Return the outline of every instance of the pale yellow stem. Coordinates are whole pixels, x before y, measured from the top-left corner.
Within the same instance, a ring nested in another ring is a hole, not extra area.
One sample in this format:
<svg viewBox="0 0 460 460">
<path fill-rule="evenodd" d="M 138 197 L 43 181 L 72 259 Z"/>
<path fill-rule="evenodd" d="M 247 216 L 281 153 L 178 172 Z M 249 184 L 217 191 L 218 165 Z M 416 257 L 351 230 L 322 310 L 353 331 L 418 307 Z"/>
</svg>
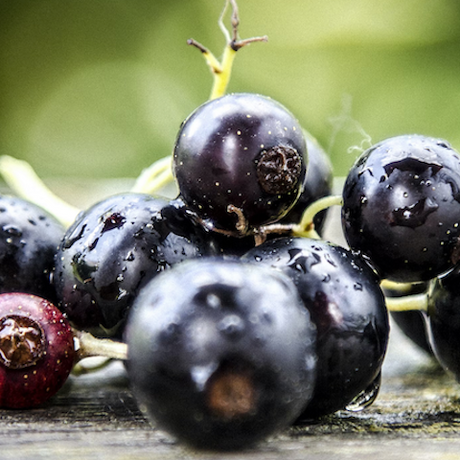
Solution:
<svg viewBox="0 0 460 460">
<path fill-rule="evenodd" d="M 153 194 L 157 192 L 167 184 L 173 181 L 174 178 L 172 172 L 172 156 L 168 156 L 158 160 L 142 171 L 131 189 L 131 192 L 140 193 L 148 193 Z"/>
<path fill-rule="evenodd" d="M 334 205 L 342 206 L 343 202 L 342 196 L 336 195 L 321 198 L 310 204 L 305 210 L 299 223 L 293 227 L 293 233 L 297 236 L 301 236 L 313 238 L 319 238 L 317 234 L 314 230 L 313 220 L 316 214 Z"/>
<path fill-rule="evenodd" d="M 386 297 L 386 305 L 388 310 L 393 312 L 414 311 L 414 310 L 419 311 L 426 312 L 428 309 L 428 297 L 426 293 L 420 293 L 422 294 L 417 294 L 398 297 Z"/>
<path fill-rule="evenodd" d="M 16 195 L 33 203 L 41 207 L 50 213 L 66 227 L 73 223 L 80 210 L 66 202 L 54 194 L 45 184 L 34 171 L 30 164 L 25 161 L 17 159 L 7 155 L 0 156 L 0 173 L 7 184 Z"/>
<path fill-rule="evenodd" d="M 231 77 L 231 73 L 233 65 L 234 60 L 236 55 L 236 51 L 230 46 L 226 46 L 225 48 L 221 66 L 219 72 L 214 72 L 214 78 L 213 85 L 209 99 L 212 100 L 221 97 L 225 94 Z"/>
</svg>

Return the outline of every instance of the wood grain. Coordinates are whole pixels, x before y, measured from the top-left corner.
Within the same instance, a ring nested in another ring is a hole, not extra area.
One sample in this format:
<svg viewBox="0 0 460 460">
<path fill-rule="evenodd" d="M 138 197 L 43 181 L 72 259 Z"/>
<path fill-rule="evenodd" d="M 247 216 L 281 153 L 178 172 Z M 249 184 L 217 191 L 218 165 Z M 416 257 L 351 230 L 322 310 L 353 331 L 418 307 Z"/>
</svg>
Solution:
<svg viewBox="0 0 460 460">
<path fill-rule="evenodd" d="M 129 383 L 122 363 L 114 363 L 104 370 L 91 375 L 72 377 L 63 389 L 45 406 L 28 411 L 0 410 L 0 456 L 1 460 L 56 459 L 78 460 L 87 459 L 107 460 L 180 459 L 284 459 L 354 459 L 436 459 L 457 458 L 460 448 L 460 387 L 428 357 L 414 348 L 393 325 L 392 337 L 385 366 L 381 392 L 375 403 L 365 411 L 354 413 L 342 411 L 311 424 L 292 428 L 248 451 L 232 454 L 191 451 L 178 444 L 165 433 L 154 428 L 139 409 L 129 387 Z"/>
</svg>

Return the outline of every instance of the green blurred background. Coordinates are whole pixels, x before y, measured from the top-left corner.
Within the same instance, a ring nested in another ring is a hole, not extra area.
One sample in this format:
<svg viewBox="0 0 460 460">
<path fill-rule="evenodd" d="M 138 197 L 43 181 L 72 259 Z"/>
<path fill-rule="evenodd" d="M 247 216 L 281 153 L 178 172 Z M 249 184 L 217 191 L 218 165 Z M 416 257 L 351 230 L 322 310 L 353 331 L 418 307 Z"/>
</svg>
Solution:
<svg viewBox="0 0 460 460">
<path fill-rule="evenodd" d="M 192 37 L 207 46 L 219 57 L 223 51 L 224 38 L 217 24 L 225 0 L 0 0 L 0 153 L 28 160 L 42 177 L 68 176 L 97 178 L 134 177 L 155 160 L 170 153 L 181 121 L 208 97 L 212 82 L 210 73 L 198 50 L 186 45 L 186 40 Z M 460 1 L 451 0 L 239 0 L 241 38 L 267 34 L 270 42 L 252 44 L 238 53 L 229 90 L 258 92 L 273 97 L 288 107 L 329 152 L 337 175 L 344 175 L 361 149 L 388 136 L 406 133 L 417 133 L 443 137 L 460 150 Z"/>
</svg>

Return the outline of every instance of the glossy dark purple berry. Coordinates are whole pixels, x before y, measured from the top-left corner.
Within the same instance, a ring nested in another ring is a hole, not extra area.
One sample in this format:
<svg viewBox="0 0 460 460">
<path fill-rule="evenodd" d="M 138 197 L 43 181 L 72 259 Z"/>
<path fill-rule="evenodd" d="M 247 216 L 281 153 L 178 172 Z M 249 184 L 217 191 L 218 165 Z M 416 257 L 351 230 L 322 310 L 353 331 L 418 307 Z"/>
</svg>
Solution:
<svg viewBox="0 0 460 460">
<path fill-rule="evenodd" d="M 306 152 L 306 142 L 300 125 L 288 110 L 270 98 L 255 94 L 240 93 L 227 95 L 207 102 L 195 110 L 183 123 L 177 137 L 174 150 L 174 170 L 181 195 L 188 206 L 208 228 L 239 236 L 250 234 L 255 227 L 276 221 L 288 212 L 299 196 L 306 172 L 305 158 Z"/>
<path fill-rule="evenodd" d="M 126 329 L 129 354 L 127 368 L 139 403 L 158 427 L 166 430 L 182 442 L 201 449 L 230 450 L 246 448 L 290 425 L 309 401 L 312 393 L 316 360 L 314 349 L 315 330 L 291 280 L 281 273 L 268 267 L 256 266 L 236 260 L 202 258 L 184 262 L 157 277 L 144 287 L 136 300 Z"/>
<path fill-rule="evenodd" d="M 418 135 L 405 135 L 384 140 L 364 152 L 351 169 L 344 185 L 342 219 L 345 237 L 351 248 L 361 252 L 382 277 L 401 282 L 415 282 L 427 280 L 451 269 L 460 260 L 460 158 L 457 152 L 444 140 Z"/>
<path fill-rule="evenodd" d="M 456 271 L 446 276 L 433 282 L 433 287 L 429 290 L 428 313 L 428 332 L 429 342 L 435 356 L 443 368 L 455 376 L 456 380 L 460 382 L 460 274 Z"/>
<path fill-rule="evenodd" d="M 118 335 L 124 324 L 130 307 L 141 287 L 160 272 L 183 260 L 208 254 L 209 245 L 201 228 L 193 224 L 176 204 L 149 195 L 128 193 L 110 197 L 96 204 L 81 214 L 67 231 L 57 252 L 54 279 L 59 300 L 59 306 L 77 328 L 87 330 L 99 336 L 111 336 Z"/>
<path fill-rule="evenodd" d="M 55 293 L 50 281 L 50 275 L 54 265 L 54 256 L 64 233 L 64 228 L 56 219 L 39 207 L 23 199 L 5 195 L 0 195 L 0 293 L 11 292 L 20 292 L 38 295 L 52 301 L 55 301 Z"/>
<path fill-rule="evenodd" d="M 313 398 L 302 414 L 300 420 L 312 419 L 345 408 L 364 392 L 371 391 L 361 399 L 369 404 L 377 395 L 380 372 L 387 346 L 389 334 L 389 324 L 385 301 L 377 276 L 362 259 L 342 247 L 323 241 L 300 238 L 292 238 L 284 237 L 265 242 L 247 253 L 243 258 L 259 265 L 267 265 L 279 269 L 290 277 L 297 287 L 303 302 L 317 328 L 317 377 Z"/>
</svg>

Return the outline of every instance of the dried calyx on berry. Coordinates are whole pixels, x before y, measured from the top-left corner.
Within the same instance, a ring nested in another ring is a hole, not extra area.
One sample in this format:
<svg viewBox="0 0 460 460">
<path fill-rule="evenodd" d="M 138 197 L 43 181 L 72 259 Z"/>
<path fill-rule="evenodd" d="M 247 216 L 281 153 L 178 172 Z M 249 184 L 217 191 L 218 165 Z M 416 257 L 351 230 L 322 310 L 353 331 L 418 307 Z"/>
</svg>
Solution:
<svg viewBox="0 0 460 460">
<path fill-rule="evenodd" d="M 46 352 L 46 342 L 44 330 L 37 321 L 27 317 L 15 315 L 8 315 L 0 319 L 0 363 L 9 368 L 14 369 L 20 369 L 35 365 Z"/>
<path fill-rule="evenodd" d="M 294 189 L 298 183 L 302 168 L 302 161 L 298 151 L 288 146 L 278 145 L 268 149 L 261 150 L 260 157 L 256 162 L 257 166 L 257 176 L 262 189 L 268 193 L 275 194 L 282 194 L 287 193 Z"/>
</svg>

